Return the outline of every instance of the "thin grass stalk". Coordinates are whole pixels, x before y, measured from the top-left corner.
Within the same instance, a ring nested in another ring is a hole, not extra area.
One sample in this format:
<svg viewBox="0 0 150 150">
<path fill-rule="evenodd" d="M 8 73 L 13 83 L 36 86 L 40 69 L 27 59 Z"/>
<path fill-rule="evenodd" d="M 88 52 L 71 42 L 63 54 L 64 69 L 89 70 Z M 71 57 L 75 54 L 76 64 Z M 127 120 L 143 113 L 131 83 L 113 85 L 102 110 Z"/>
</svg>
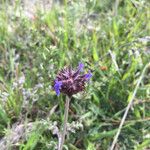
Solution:
<svg viewBox="0 0 150 150">
<path fill-rule="evenodd" d="M 117 16 L 118 14 L 118 12 L 119 0 L 116 0 L 115 3 L 114 11 L 114 15 Z"/>
<path fill-rule="evenodd" d="M 117 132 L 115 136 L 111 146 L 110 149 L 110 150 L 114 150 L 116 144 L 119 136 L 121 132 L 121 130 L 125 121 L 126 118 L 129 110 L 132 105 L 134 98 L 135 100 L 136 93 L 144 76 L 145 73 L 148 67 L 150 67 L 150 63 L 148 63 L 144 68 L 141 75 L 139 79 L 132 95 L 130 96 L 129 97 L 129 102 L 125 112 L 123 116 Z"/>
</svg>

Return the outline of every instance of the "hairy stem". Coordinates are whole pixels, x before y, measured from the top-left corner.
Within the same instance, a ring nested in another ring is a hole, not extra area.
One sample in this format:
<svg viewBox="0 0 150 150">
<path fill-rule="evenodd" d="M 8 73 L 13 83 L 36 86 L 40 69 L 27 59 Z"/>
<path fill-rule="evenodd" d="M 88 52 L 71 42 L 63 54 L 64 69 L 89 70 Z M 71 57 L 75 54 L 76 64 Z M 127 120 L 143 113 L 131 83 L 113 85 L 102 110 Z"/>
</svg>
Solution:
<svg viewBox="0 0 150 150">
<path fill-rule="evenodd" d="M 61 140 L 58 146 L 58 150 L 62 150 L 63 149 L 63 145 L 65 140 L 66 130 L 67 126 L 68 116 L 69 105 L 71 97 L 68 97 L 67 95 L 66 99 L 65 108 L 64 119 L 64 123 L 63 130 L 61 134 Z"/>
</svg>

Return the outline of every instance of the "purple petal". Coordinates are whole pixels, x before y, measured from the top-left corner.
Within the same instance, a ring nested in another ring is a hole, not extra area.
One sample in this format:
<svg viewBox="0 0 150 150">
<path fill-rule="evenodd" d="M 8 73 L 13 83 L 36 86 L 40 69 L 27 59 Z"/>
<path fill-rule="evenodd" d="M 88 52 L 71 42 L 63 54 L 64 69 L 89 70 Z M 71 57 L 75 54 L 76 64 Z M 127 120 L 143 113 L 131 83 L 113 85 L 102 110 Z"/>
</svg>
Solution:
<svg viewBox="0 0 150 150">
<path fill-rule="evenodd" d="M 89 73 L 85 74 L 85 77 L 88 81 L 92 76 L 92 74 L 90 70 Z"/>
<path fill-rule="evenodd" d="M 62 83 L 62 81 L 55 80 L 55 84 L 54 87 L 61 87 Z"/>
<path fill-rule="evenodd" d="M 78 66 L 79 71 L 83 71 L 84 65 L 84 64 L 80 62 Z"/>
<path fill-rule="evenodd" d="M 77 71 L 73 74 L 73 78 L 76 79 L 80 73 L 81 72 L 83 71 L 84 65 L 85 64 L 79 63 Z"/>
<path fill-rule="evenodd" d="M 56 90 L 56 95 L 59 96 L 60 94 L 60 90 Z"/>
<path fill-rule="evenodd" d="M 62 85 L 62 81 L 55 80 L 54 89 L 58 97 L 60 94 L 60 90 Z"/>
</svg>

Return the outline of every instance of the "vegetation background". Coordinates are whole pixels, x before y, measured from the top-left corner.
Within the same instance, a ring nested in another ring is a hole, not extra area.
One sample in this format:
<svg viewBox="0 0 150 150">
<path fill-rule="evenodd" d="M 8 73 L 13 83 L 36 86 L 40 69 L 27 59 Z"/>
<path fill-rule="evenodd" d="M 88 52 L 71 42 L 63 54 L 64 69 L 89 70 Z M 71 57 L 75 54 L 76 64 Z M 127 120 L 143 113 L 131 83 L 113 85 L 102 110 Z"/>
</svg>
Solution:
<svg viewBox="0 0 150 150">
<path fill-rule="evenodd" d="M 92 70 L 93 76 L 87 89 L 82 93 L 73 96 L 69 111 L 69 127 L 70 131 L 65 142 L 64 150 L 107 150 L 111 145 L 124 113 L 134 91 L 137 93 L 133 98 L 133 102 L 119 136 L 115 149 L 118 150 L 146 150 L 150 149 L 150 69 L 149 65 L 143 75 L 142 73 L 143 69 L 150 61 L 150 0 L 90 0 L 42 1 L 36 0 L 32 1 L 10 0 L 1 0 L 0 3 L 0 150 L 51 150 L 55 149 L 58 140 L 55 131 L 62 126 L 64 110 L 65 95 L 57 97 L 52 87 L 53 81 L 57 72 L 66 65 L 71 65 L 75 68 L 79 62 L 85 63 L 85 71 Z M 142 79 L 137 89 L 135 88 L 140 78 Z"/>
</svg>

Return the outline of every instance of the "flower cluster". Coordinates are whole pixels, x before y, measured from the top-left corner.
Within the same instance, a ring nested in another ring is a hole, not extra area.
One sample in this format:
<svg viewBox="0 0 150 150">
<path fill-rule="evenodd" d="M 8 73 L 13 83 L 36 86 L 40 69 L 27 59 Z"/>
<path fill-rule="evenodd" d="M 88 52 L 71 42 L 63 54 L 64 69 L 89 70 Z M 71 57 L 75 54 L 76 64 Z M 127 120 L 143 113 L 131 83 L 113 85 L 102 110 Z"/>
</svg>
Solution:
<svg viewBox="0 0 150 150">
<path fill-rule="evenodd" d="M 54 82 L 54 89 L 58 97 L 60 93 L 61 92 L 69 96 L 70 97 L 74 94 L 75 94 L 84 90 L 85 88 L 85 84 L 92 76 L 92 74 L 90 70 L 87 74 L 85 74 L 81 75 L 82 70 L 83 72 L 84 64 L 80 63 L 79 64 L 78 69 L 74 70 L 70 67 L 65 68 L 63 69 L 58 73 Z"/>
</svg>

